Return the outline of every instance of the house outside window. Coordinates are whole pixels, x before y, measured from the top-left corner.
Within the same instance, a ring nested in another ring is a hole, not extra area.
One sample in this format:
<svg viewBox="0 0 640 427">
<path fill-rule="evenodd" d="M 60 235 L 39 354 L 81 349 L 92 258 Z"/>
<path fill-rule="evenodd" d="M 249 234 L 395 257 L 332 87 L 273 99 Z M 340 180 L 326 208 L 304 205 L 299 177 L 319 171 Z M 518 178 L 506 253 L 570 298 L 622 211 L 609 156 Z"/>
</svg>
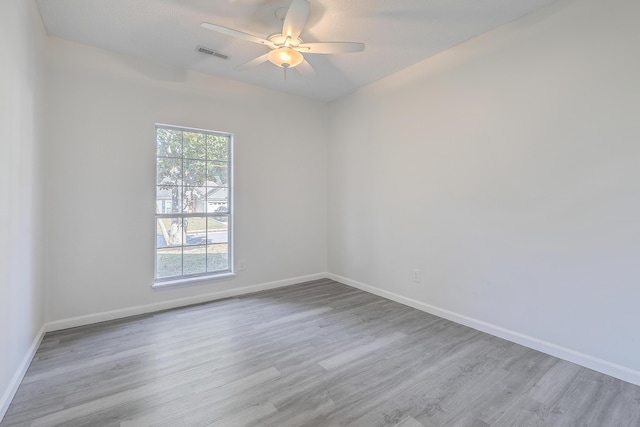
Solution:
<svg viewBox="0 0 640 427">
<path fill-rule="evenodd" d="M 155 284 L 161 284 L 232 274 L 232 135 L 227 133 L 157 124 L 156 129 L 156 205 Z"/>
</svg>

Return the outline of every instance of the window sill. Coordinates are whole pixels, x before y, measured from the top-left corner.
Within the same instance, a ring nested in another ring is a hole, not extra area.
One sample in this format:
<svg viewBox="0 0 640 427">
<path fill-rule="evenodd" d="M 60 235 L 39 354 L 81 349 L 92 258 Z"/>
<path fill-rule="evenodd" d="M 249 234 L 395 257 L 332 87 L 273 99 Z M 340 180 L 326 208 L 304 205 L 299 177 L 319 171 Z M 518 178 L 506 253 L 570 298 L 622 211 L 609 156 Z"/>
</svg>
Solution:
<svg viewBox="0 0 640 427">
<path fill-rule="evenodd" d="M 175 288 L 180 287 L 204 284 L 204 283 L 208 282 L 212 282 L 222 280 L 228 280 L 233 278 L 237 275 L 231 271 L 227 273 L 217 274 L 215 275 L 201 276 L 189 278 L 155 282 L 151 286 L 153 290 L 162 290 Z"/>
</svg>

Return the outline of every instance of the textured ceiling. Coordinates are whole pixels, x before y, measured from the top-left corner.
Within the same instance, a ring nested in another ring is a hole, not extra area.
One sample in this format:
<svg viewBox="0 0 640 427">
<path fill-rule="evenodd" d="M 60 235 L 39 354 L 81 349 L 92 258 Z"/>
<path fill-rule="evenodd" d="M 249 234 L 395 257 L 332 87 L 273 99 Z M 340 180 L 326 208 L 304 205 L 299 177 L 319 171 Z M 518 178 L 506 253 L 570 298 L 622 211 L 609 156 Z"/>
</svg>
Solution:
<svg viewBox="0 0 640 427">
<path fill-rule="evenodd" d="M 163 64 L 194 70 L 281 91 L 326 101 L 330 101 L 413 64 L 555 1 L 549 0 L 310 0 L 311 7 L 308 21 L 301 35 L 305 42 L 330 41 L 350 41 L 366 43 L 365 52 L 335 55 L 304 55 L 316 71 L 317 78 L 304 77 L 291 70 L 284 81 L 283 70 L 268 62 L 244 71 L 235 71 L 235 67 L 267 52 L 267 47 L 207 30 L 200 26 L 201 22 L 208 22 L 235 29 L 261 37 L 280 32 L 282 23 L 275 15 L 276 9 L 288 6 L 292 0 L 36 0 L 48 35 L 147 59 Z M 229 56 L 228 60 L 204 55 L 195 51 L 198 44 Z"/>
</svg>

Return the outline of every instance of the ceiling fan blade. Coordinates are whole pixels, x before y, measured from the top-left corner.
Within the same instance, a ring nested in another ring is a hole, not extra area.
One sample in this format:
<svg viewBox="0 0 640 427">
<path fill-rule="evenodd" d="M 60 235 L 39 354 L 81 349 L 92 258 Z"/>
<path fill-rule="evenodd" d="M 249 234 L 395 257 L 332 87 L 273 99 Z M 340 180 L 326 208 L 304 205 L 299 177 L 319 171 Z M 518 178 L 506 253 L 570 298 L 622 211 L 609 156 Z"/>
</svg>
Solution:
<svg viewBox="0 0 640 427">
<path fill-rule="evenodd" d="M 319 54 L 328 54 L 351 53 L 360 52 L 364 50 L 365 46 L 363 43 L 349 42 L 321 42 L 319 43 L 304 43 L 299 45 L 296 49 L 304 53 Z"/>
<path fill-rule="evenodd" d="M 308 0 L 293 0 L 288 10 L 284 20 L 282 34 L 285 38 L 290 36 L 292 40 L 296 40 L 299 36 L 307 21 L 310 6 Z"/>
<path fill-rule="evenodd" d="M 237 37 L 249 41 L 260 44 L 265 45 L 273 49 L 276 47 L 273 43 L 268 40 L 264 39 L 260 37 L 249 34 L 236 30 L 213 24 L 204 22 L 200 26 L 206 29 L 230 36 Z"/>
<path fill-rule="evenodd" d="M 311 65 L 305 60 L 304 60 L 294 68 L 300 73 L 300 74 L 306 77 L 317 77 L 317 75 L 315 71 Z"/>
<path fill-rule="evenodd" d="M 268 53 L 267 53 L 247 62 L 236 67 L 235 66 L 235 70 L 240 71 L 242 71 L 256 66 L 267 61 L 268 61 Z"/>
</svg>

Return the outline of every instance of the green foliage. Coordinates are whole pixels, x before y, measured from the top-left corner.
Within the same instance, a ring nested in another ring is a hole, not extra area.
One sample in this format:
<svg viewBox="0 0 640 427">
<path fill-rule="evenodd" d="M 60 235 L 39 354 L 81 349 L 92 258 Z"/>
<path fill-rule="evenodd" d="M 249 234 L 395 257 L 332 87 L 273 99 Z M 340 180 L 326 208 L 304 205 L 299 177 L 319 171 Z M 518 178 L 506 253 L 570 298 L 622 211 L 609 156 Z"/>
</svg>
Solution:
<svg viewBox="0 0 640 427">
<path fill-rule="evenodd" d="M 157 184 L 160 189 L 172 191 L 172 212 L 179 212 L 192 210 L 196 192 L 203 193 L 207 191 L 205 187 L 228 186 L 228 167 L 230 140 L 229 136 L 177 130 L 166 128 L 157 128 L 156 148 L 157 152 Z"/>
</svg>

